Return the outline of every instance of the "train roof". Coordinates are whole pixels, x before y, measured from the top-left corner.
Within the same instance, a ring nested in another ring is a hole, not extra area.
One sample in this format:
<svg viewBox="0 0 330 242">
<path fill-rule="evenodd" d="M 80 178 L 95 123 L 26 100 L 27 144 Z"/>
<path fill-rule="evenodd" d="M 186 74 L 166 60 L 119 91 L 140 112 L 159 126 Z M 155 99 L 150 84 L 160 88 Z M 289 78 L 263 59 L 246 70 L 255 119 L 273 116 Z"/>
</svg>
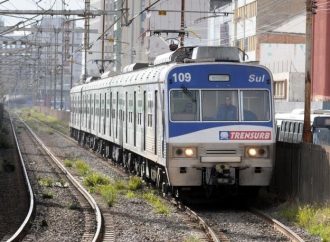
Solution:
<svg viewBox="0 0 330 242">
<path fill-rule="evenodd" d="M 167 66 L 153 66 L 148 68 L 136 70 L 136 71 L 121 74 L 101 79 L 97 81 L 83 84 L 78 86 L 73 87 L 71 90 L 72 93 L 76 92 L 80 92 L 82 90 L 98 89 L 101 88 L 112 86 L 118 86 L 142 83 L 150 82 L 157 79 L 158 80 L 162 72 L 167 70 L 173 65 L 169 65 Z"/>
<path fill-rule="evenodd" d="M 241 62 L 241 58 L 242 52 L 239 48 L 235 47 L 219 46 L 190 46 L 186 47 L 182 47 L 176 50 L 177 51 L 170 52 L 157 56 L 154 61 L 154 65 L 158 65 L 170 63 L 186 63 L 209 62 Z"/>
</svg>

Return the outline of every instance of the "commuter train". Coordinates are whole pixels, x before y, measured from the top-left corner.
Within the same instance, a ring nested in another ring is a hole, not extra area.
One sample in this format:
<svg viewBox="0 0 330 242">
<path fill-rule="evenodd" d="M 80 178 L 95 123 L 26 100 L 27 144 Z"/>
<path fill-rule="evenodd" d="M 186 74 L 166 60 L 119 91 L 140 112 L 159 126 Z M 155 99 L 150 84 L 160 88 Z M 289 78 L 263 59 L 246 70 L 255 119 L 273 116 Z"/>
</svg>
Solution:
<svg viewBox="0 0 330 242">
<path fill-rule="evenodd" d="M 122 165 L 131 172 L 141 176 L 157 185 L 161 190 L 178 192 L 195 188 L 232 188 L 236 191 L 240 188 L 254 188 L 269 185 L 273 169 L 274 155 L 274 147 L 276 140 L 272 86 L 273 82 L 271 73 L 265 67 L 241 62 L 242 54 L 238 48 L 230 47 L 183 47 L 173 52 L 164 54 L 156 58 L 152 66 L 137 64 L 124 68 L 124 73 L 104 78 L 97 81 L 73 87 L 71 91 L 71 101 L 72 105 L 70 126 L 71 134 L 80 144 L 88 146 L 113 161 Z M 221 116 L 222 109 L 229 98 L 233 107 L 230 118 Z"/>
</svg>

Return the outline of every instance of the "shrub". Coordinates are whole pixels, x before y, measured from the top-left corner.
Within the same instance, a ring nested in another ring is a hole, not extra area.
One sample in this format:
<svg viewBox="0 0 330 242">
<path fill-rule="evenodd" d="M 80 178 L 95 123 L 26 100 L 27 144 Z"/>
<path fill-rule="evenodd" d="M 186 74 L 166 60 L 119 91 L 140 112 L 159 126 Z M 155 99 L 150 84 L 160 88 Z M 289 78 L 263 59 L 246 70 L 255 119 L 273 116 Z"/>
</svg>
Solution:
<svg viewBox="0 0 330 242">
<path fill-rule="evenodd" d="M 111 185 L 103 185 L 105 186 L 100 186 L 98 190 L 101 195 L 106 201 L 109 207 L 113 206 L 114 203 L 116 199 L 117 193 L 116 189 Z"/>
<path fill-rule="evenodd" d="M 168 215 L 170 212 L 170 210 L 168 206 L 157 196 L 152 192 L 144 193 L 142 197 L 145 199 L 152 205 L 156 212 L 161 214 Z"/>
<path fill-rule="evenodd" d="M 87 175 L 90 171 L 90 166 L 85 162 L 81 160 L 77 160 L 75 163 L 75 167 L 77 171 L 79 174 L 79 175 L 83 176 Z"/>
<path fill-rule="evenodd" d="M 130 177 L 130 179 L 128 183 L 128 189 L 132 191 L 135 191 L 142 188 L 142 179 L 140 177 L 134 176 L 132 177 Z"/>
<path fill-rule="evenodd" d="M 88 187 L 92 187 L 93 188 L 97 186 L 108 185 L 110 182 L 109 178 L 101 174 L 96 172 L 93 172 L 89 174 L 84 178 L 83 184 Z"/>
</svg>

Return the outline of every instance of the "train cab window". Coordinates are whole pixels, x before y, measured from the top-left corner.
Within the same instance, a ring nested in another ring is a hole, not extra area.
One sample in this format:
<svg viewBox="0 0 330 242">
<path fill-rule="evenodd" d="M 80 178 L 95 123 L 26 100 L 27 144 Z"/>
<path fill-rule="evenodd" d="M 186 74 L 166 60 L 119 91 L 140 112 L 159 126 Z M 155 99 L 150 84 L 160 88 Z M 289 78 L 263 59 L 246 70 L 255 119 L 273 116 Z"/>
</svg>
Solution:
<svg viewBox="0 0 330 242">
<path fill-rule="evenodd" d="M 219 91 L 213 90 L 208 90 L 206 91 L 202 91 L 202 112 L 203 121 L 238 121 L 239 119 L 238 90 L 223 90 Z"/>
<path fill-rule="evenodd" d="M 200 110 L 199 92 L 200 91 L 184 89 L 186 90 L 172 90 L 170 93 L 170 100 L 171 116 L 171 120 L 174 121 L 199 121 L 200 119 L 199 109 Z"/>
<path fill-rule="evenodd" d="M 242 97 L 243 113 L 243 121 L 269 121 L 270 119 L 271 108 L 270 103 L 270 96 L 268 91 L 266 90 L 245 90 L 241 92 Z"/>
</svg>

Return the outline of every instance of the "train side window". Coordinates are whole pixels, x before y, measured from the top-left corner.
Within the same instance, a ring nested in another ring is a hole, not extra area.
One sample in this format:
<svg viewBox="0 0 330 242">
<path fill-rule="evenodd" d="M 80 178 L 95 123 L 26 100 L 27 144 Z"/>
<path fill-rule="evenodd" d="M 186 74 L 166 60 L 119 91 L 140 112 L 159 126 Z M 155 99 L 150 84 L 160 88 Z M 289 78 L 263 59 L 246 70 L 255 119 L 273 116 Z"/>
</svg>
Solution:
<svg viewBox="0 0 330 242">
<path fill-rule="evenodd" d="M 271 107 L 270 102 L 270 96 L 268 91 L 264 90 L 243 90 L 245 91 L 241 91 L 242 97 L 243 113 L 242 117 L 244 122 L 245 121 L 269 121 L 270 119 L 270 111 Z"/>
<path fill-rule="evenodd" d="M 199 91 L 195 90 L 172 90 L 170 93 L 170 100 L 171 116 L 171 120 L 174 121 L 199 121 L 200 114 L 199 109 L 200 111 Z"/>
</svg>

